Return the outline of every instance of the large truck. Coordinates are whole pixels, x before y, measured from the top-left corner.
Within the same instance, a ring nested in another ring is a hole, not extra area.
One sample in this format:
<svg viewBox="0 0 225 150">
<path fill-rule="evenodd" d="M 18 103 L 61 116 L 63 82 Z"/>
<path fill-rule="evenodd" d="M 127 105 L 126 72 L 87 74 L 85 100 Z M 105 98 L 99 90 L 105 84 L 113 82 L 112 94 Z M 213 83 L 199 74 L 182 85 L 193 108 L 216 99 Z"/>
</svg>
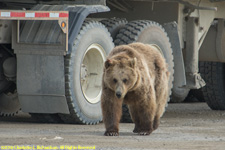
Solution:
<svg viewBox="0 0 225 150">
<path fill-rule="evenodd" d="M 167 61 L 169 70 L 171 75 L 169 85 L 170 87 L 171 101 L 175 102 L 179 102 L 184 100 L 191 89 L 199 89 L 210 108 L 217 110 L 225 110 L 225 22 L 225 0 L 102 0 L 0 0 L 0 116 L 11 116 L 17 113 L 20 109 L 45 122 L 58 122 L 88 124 L 98 124 L 102 119 L 100 100 L 101 92 L 101 81 L 104 63 L 109 52 L 117 45 L 139 42 L 150 44 L 160 51 Z M 124 112 L 125 120 L 128 111 L 124 106 Z"/>
</svg>

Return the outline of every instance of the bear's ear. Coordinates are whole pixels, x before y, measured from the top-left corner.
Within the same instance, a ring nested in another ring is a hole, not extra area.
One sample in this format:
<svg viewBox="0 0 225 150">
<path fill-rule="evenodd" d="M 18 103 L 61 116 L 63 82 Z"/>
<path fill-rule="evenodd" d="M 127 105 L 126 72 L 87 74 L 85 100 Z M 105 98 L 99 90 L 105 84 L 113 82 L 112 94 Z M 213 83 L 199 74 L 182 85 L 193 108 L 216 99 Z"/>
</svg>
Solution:
<svg viewBox="0 0 225 150">
<path fill-rule="evenodd" d="M 105 69 L 106 69 L 113 65 L 114 64 L 113 60 L 109 59 L 108 58 L 105 62 Z"/>
<path fill-rule="evenodd" d="M 133 68 L 135 68 L 137 63 L 137 58 L 135 56 L 134 58 L 130 60 L 130 66 Z"/>
</svg>

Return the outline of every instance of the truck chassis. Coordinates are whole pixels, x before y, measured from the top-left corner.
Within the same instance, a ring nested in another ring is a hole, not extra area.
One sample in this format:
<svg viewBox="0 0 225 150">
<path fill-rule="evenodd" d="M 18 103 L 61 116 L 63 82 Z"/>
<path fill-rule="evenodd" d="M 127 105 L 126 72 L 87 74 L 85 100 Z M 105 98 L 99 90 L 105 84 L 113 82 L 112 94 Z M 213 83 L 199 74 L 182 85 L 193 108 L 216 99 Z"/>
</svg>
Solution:
<svg viewBox="0 0 225 150">
<path fill-rule="evenodd" d="M 94 0 L 80 1 L 82 0 L 68 1 L 25 1 L 21 2 L 14 0 L 0 0 L 1 7 L 0 14 L 0 41 L 1 45 L 0 58 L 0 116 L 11 116 L 15 114 L 22 108 L 22 111 L 27 112 L 45 122 L 58 122 L 63 121 L 67 123 L 95 124 L 100 122 L 102 118 L 100 105 L 101 85 L 101 80 L 103 64 L 107 55 L 115 45 L 126 44 L 134 42 L 141 42 L 153 45 L 160 51 L 167 61 L 169 69 L 172 75 L 170 80 L 171 96 L 171 102 L 179 102 L 183 101 L 190 91 L 198 89 L 198 92 L 203 94 L 201 98 L 206 101 L 210 108 L 218 110 L 225 110 L 224 73 L 225 52 L 224 47 L 224 32 L 225 4 L 224 0 L 131 0 Z M 124 105 L 124 121 L 128 118 L 129 114 L 128 109 Z M 169 44 L 165 42 L 168 38 Z"/>
</svg>

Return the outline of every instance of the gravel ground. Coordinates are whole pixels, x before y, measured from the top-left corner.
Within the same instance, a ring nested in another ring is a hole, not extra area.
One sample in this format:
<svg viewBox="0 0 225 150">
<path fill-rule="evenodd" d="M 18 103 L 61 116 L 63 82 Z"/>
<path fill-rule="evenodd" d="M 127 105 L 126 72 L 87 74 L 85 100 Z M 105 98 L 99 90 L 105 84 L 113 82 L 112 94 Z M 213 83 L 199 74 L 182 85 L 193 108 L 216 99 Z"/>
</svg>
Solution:
<svg viewBox="0 0 225 150">
<path fill-rule="evenodd" d="M 183 103 L 179 104 L 169 104 L 166 112 L 162 118 L 161 121 L 160 127 L 149 136 L 142 136 L 132 133 L 134 126 L 132 123 L 120 123 L 120 137 L 107 137 L 103 136 L 104 130 L 103 122 L 98 125 L 83 125 L 61 124 L 48 124 L 38 123 L 38 121 L 31 118 L 28 114 L 20 113 L 16 116 L 11 118 L 0 118 L 0 149 L 10 149 L 13 147 L 3 147 L 6 146 L 12 146 L 17 149 L 60 149 L 73 149 L 71 148 L 83 149 L 87 146 L 97 149 L 108 150 L 120 149 L 129 150 L 127 149 L 136 150 L 143 149 L 162 150 L 166 149 L 191 150 L 198 149 L 207 150 L 225 150 L 225 111 L 211 111 L 205 103 Z M 21 147 L 26 146 L 28 147 Z"/>
</svg>

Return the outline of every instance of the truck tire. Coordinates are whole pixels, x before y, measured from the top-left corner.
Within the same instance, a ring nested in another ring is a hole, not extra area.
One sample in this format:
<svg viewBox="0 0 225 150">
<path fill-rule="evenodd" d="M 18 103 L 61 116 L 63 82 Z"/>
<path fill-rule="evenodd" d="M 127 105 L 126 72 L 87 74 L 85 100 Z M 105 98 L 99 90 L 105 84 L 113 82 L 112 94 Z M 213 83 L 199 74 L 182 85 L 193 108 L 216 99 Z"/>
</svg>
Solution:
<svg viewBox="0 0 225 150">
<path fill-rule="evenodd" d="M 114 41 L 116 39 L 116 35 L 118 34 L 120 29 L 124 27 L 127 23 L 127 20 L 126 19 L 114 18 L 110 18 L 112 19 L 107 19 L 101 20 L 101 23 L 107 28 L 111 35 Z"/>
<path fill-rule="evenodd" d="M 13 92 L 1 93 L 0 96 L 0 116 L 4 117 L 8 117 L 13 116 L 18 113 L 21 108 L 18 98 L 17 92 L 15 91 Z"/>
<path fill-rule="evenodd" d="M 114 47 L 110 34 L 104 25 L 96 21 L 85 21 L 77 37 L 74 41 L 73 47 L 71 53 L 66 56 L 65 61 L 65 70 L 66 90 L 66 94 L 70 115 L 60 114 L 62 120 L 67 123 L 90 124 L 96 124 L 102 121 L 101 102 L 100 104 L 101 89 L 103 69 L 104 62 L 106 59 L 106 57 L 109 53 Z"/>
<path fill-rule="evenodd" d="M 173 80 L 174 68 L 173 56 L 170 42 L 166 32 L 165 31 L 162 26 L 155 22 L 146 20 L 140 20 L 136 21 L 133 21 L 126 24 L 124 28 L 119 31 L 119 33 L 116 38 L 115 43 L 117 45 L 127 44 L 135 42 L 141 42 L 146 44 L 150 44 L 158 49 L 162 54 L 166 60 L 167 63 L 169 68 L 168 68 L 170 72 L 169 88 L 170 90 L 169 95 L 171 95 L 171 90 L 173 86 Z M 123 109 L 123 113 L 121 121 L 124 122 L 132 122 L 129 113 L 128 109 L 124 104 Z M 169 102 L 169 97 L 168 100 Z"/>
<path fill-rule="evenodd" d="M 203 95 L 206 102 L 211 109 L 216 110 L 225 110 L 225 69 L 225 63 L 215 62 L 202 62 L 200 68 L 202 77 L 205 81 L 206 82 L 206 86 L 202 88 Z"/>
</svg>

